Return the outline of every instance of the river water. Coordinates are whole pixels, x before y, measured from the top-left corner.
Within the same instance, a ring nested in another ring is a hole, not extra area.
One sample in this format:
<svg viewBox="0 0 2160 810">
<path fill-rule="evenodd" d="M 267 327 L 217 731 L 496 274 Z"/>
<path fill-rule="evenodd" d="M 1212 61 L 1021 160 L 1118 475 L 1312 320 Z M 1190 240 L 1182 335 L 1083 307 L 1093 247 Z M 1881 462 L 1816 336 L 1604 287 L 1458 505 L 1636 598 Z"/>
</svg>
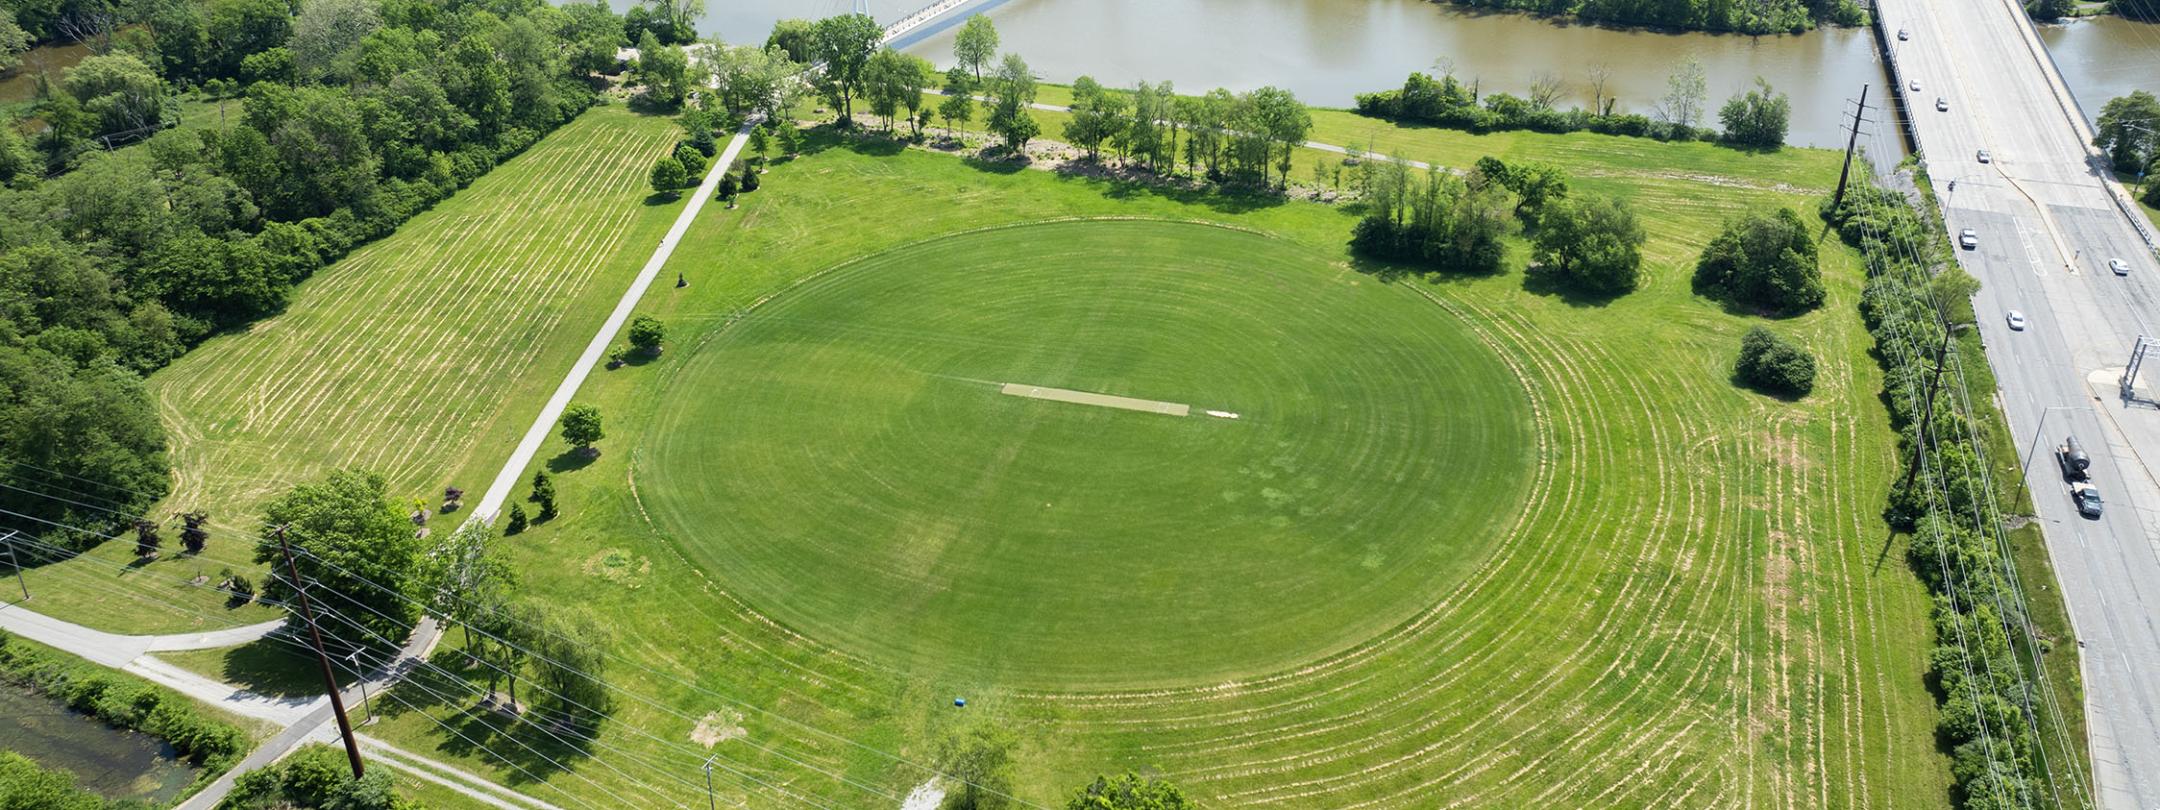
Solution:
<svg viewBox="0 0 2160 810">
<path fill-rule="evenodd" d="M 2040 27 L 2040 34 L 2087 118 L 2094 121 L 2107 101 L 2140 89 L 2160 95 L 2160 24 L 2138 23 L 2107 15 Z"/>
<path fill-rule="evenodd" d="M 10 750 L 29 757 L 43 767 L 73 773 L 78 785 L 111 800 L 138 800 L 158 807 L 170 804 L 196 777 L 196 770 L 176 757 L 170 746 L 144 734 L 115 730 L 90 717 L 72 711 L 63 704 L 20 687 L 0 683 L 0 750 Z"/>
</svg>

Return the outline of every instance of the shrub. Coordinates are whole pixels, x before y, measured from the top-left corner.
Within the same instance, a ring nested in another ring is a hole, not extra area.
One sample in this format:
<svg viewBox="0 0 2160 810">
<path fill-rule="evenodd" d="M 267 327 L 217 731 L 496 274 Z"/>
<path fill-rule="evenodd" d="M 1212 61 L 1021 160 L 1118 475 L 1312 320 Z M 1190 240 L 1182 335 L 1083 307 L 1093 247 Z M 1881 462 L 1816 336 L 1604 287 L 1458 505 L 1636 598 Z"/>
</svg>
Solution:
<svg viewBox="0 0 2160 810">
<path fill-rule="evenodd" d="M 0 808 L 18 808 L 42 810 L 106 810 L 108 805 L 102 798 L 78 786 L 73 776 L 65 771 L 47 769 L 13 751 L 0 751 Z"/>
<path fill-rule="evenodd" d="M 1694 278 L 1694 288 L 1700 294 L 1778 314 L 1800 313 L 1822 304 L 1825 293 L 1821 278 L 1816 247 L 1806 225 L 1792 209 L 1780 209 L 1774 214 L 1751 213 L 1726 225 L 1701 254 Z"/>
<path fill-rule="evenodd" d="M 528 517 L 522 506 L 513 504 L 508 513 L 505 535 L 512 535 L 519 534 L 527 528 L 529 523 Z"/>
<path fill-rule="evenodd" d="M 672 193 L 682 188 L 685 184 L 688 173 L 681 161 L 673 156 L 659 158 L 651 171 L 649 178 L 650 185 L 656 193 Z"/>
<path fill-rule="evenodd" d="M 665 325 L 656 318 L 641 315 L 633 320 L 628 329 L 628 340 L 636 350 L 649 356 L 659 354 L 662 348 L 666 333 Z"/>
<path fill-rule="evenodd" d="M 1602 294 L 1619 294 L 1635 290 L 1640 280 L 1640 248 L 1647 236 L 1624 200 L 1598 195 L 1564 198 L 1546 205 L 1534 241 L 1534 260 L 1579 289 Z"/>
<path fill-rule="evenodd" d="M 702 177 L 708 165 L 708 158 L 696 149 L 686 145 L 678 147 L 675 153 L 676 159 L 682 164 L 685 174 L 683 185 L 689 185 Z"/>
<path fill-rule="evenodd" d="M 1770 393 L 1797 397 L 1807 395 L 1812 389 L 1816 371 L 1815 359 L 1805 349 L 1774 334 L 1758 325 L 1744 335 L 1734 373 L 1736 378 L 1750 387 Z"/>
<path fill-rule="evenodd" d="M 1369 116 L 1422 123 L 1480 133 L 1509 130 L 1527 130 L 1557 134 L 1580 131 L 1674 141 L 1713 140 L 1717 133 L 1707 128 L 1688 127 L 1656 122 L 1640 114 L 1599 113 L 1578 108 L 1563 110 L 1537 107 L 1524 99 L 1504 93 L 1486 94 L 1482 103 L 1475 92 L 1451 76 L 1437 79 L 1418 71 L 1409 76 L 1402 88 L 1356 95 L 1356 112 Z"/>
<path fill-rule="evenodd" d="M 394 796 L 391 779 L 385 769 L 374 769 L 364 778 L 352 779 L 343 752 L 328 745 L 313 743 L 302 747 L 280 762 L 239 776 L 231 793 L 221 806 L 243 808 L 323 808 L 327 810 L 419 810 L 419 803 Z"/>
</svg>

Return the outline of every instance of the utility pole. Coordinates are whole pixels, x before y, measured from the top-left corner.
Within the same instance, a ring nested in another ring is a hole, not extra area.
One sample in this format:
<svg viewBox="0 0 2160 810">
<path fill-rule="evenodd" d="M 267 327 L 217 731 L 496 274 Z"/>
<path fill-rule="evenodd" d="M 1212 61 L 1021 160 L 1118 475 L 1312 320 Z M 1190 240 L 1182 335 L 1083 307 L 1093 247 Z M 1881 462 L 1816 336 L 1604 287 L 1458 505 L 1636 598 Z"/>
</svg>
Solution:
<svg viewBox="0 0 2160 810">
<path fill-rule="evenodd" d="M 31 597 L 24 576 L 22 567 L 16 555 L 15 540 L 19 533 L 11 529 L 5 538 L 10 564 L 15 572 L 23 594 L 23 601 L 30 601 Z"/>
<path fill-rule="evenodd" d="M 351 664 L 363 696 L 363 710 L 368 716 L 365 723 L 372 724 L 376 719 L 371 707 L 367 687 L 367 679 L 359 659 L 359 653 L 356 649 L 348 655 L 348 660 Z"/>
<path fill-rule="evenodd" d="M 293 587 L 298 598 L 303 618 L 309 629 L 312 642 L 332 707 L 346 749 L 354 779 L 363 777 L 363 764 L 330 661 L 325 651 L 309 598 L 299 576 L 287 538 L 287 526 L 279 525 L 274 530 L 284 556 Z"/>
<path fill-rule="evenodd" d="M 713 762 L 719 754 L 714 752 L 704 763 L 703 768 L 708 794 L 709 810 L 716 810 L 717 805 L 712 782 L 712 776 Z"/>
<path fill-rule="evenodd" d="M 1845 159 L 1834 197 L 1833 212 L 1842 205 L 1842 199 L 1846 191 L 1852 160 L 1856 150 L 1858 131 L 1863 120 L 1862 116 L 1866 108 L 1866 101 L 1869 85 L 1864 84 L 1860 98 L 1855 110 L 1854 118 L 1851 128 Z"/>
</svg>

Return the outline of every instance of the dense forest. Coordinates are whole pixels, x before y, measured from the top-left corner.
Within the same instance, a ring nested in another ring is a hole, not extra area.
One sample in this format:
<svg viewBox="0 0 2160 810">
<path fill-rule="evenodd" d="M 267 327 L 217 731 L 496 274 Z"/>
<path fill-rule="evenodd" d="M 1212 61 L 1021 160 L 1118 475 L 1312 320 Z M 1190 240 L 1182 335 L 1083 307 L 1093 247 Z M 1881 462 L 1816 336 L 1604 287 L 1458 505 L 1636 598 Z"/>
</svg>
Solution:
<svg viewBox="0 0 2160 810">
<path fill-rule="evenodd" d="M 165 440 L 142 379 L 206 338 L 276 312 L 299 281 L 462 188 L 593 103 L 621 45 L 648 31 L 689 37 L 664 14 L 615 15 L 602 1 L 556 7 L 537 0 L 5 0 L 0 1 L 26 40 L 85 43 L 94 54 L 61 76 L 41 76 L 36 101 L 0 120 L 0 526 L 52 536 L 62 526 L 112 525 L 114 512 L 141 512 L 166 492 Z M 173 111 L 183 92 L 215 103 L 182 126 Z"/>
<path fill-rule="evenodd" d="M 1749 3 L 1730 0 L 1452 0 L 1459 5 L 1478 8 L 1518 10 L 1547 15 L 1572 16 L 1588 21 L 1621 25 L 1753 34 L 1798 33 L 1819 24 L 1864 25 L 1867 13 L 1854 0 L 1757 0 Z"/>
</svg>

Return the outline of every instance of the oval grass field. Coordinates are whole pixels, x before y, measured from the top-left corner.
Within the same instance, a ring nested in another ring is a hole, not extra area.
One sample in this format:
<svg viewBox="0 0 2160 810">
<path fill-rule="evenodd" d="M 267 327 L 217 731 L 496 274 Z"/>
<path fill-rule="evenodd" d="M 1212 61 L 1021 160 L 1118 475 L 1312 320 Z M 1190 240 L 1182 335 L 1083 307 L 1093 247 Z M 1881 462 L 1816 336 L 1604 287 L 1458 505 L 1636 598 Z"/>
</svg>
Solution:
<svg viewBox="0 0 2160 810">
<path fill-rule="evenodd" d="M 1350 647 L 1417 614 L 1478 566 L 1519 508 L 1533 452 L 1527 397 L 1507 366 L 1441 306 L 1283 241 L 1226 228 L 1154 221 L 1085 221 L 1031 225 L 948 237 L 868 257 L 821 274 L 759 305 L 697 347 L 671 382 L 636 463 L 638 490 L 653 521 L 722 586 L 804 635 L 879 664 L 1009 688 L 1096 688 L 1198 683 L 1280 669 Z"/>
</svg>

